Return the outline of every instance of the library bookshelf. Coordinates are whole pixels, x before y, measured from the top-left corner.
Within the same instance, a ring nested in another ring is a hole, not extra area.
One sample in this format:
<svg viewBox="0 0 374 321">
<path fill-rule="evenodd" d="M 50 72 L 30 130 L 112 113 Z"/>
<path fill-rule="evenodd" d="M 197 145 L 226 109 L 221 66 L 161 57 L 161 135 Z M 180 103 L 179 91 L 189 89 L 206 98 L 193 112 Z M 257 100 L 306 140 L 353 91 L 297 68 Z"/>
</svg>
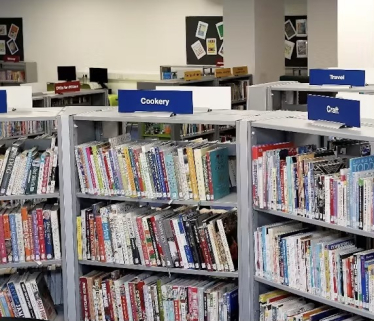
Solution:
<svg viewBox="0 0 374 321">
<path fill-rule="evenodd" d="M 370 319 L 374 319 L 374 313 L 366 309 L 360 308 L 355 305 L 346 304 L 340 300 L 335 300 L 324 295 L 317 294 L 312 291 L 301 291 L 299 286 L 287 286 L 284 281 L 277 283 L 273 276 L 257 274 L 258 259 L 255 255 L 256 242 L 254 234 L 258 228 L 275 223 L 281 223 L 291 220 L 302 223 L 310 227 L 321 227 L 329 231 L 340 231 L 361 239 L 366 244 L 366 248 L 372 248 L 369 243 L 374 237 L 374 232 L 351 227 L 346 224 L 339 225 L 305 216 L 290 213 L 286 210 L 263 209 L 255 205 L 253 196 L 256 192 L 252 188 L 252 171 L 250 171 L 248 200 L 250 205 L 249 222 L 249 255 L 250 277 L 249 286 L 251 290 L 249 294 L 250 312 L 254 320 L 260 320 L 260 311 L 258 299 L 260 294 L 266 293 L 271 289 L 280 289 L 315 302 Z M 344 128 L 338 129 L 331 126 L 321 127 L 307 119 L 306 113 L 300 112 L 288 112 L 276 111 L 269 114 L 275 116 L 249 122 L 248 129 L 251 134 L 249 138 L 248 161 L 248 168 L 252 167 L 252 147 L 257 145 L 284 142 L 294 142 L 296 147 L 309 144 L 322 143 L 318 147 L 322 147 L 323 140 L 315 137 L 334 137 L 371 142 L 374 138 L 374 131 L 373 120 L 362 120 L 361 128 Z"/>
<path fill-rule="evenodd" d="M 252 117 L 258 118 L 259 112 L 247 112 L 241 113 L 229 111 L 199 113 L 192 115 L 177 115 L 172 117 L 163 113 L 118 113 L 116 108 L 104 108 L 100 111 L 92 111 L 68 116 L 62 115 L 62 128 L 64 137 L 63 144 L 64 154 L 64 180 L 72 182 L 68 187 L 65 183 L 65 206 L 71 210 L 72 220 L 67 223 L 67 232 L 71 237 L 67 241 L 67 247 L 73 250 L 69 252 L 69 259 L 67 263 L 68 279 L 67 285 L 69 294 L 68 301 L 68 320 L 78 320 L 81 316 L 81 302 L 79 298 L 79 277 L 93 269 L 119 269 L 156 272 L 164 273 L 168 275 L 187 275 L 206 278 L 224 278 L 239 283 L 239 309 L 240 319 L 249 320 L 248 298 L 250 290 L 247 285 L 249 281 L 249 267 L 245 259 L 248 255 L 248 214 L 247 197 L 248 175 L 237 175 L 237 186 L 228 196 L 212 201 L 205 201 L 183 200 L 168 201 L 142 198 L 134 198 L 119 196 L 101 196 L 85 194 L 80 192 L 78 175 L 76 170 L 75 157 L 75 146 L 90 141 L 111 138 L 101 129 L 111 127 L 122 128 L 114 123 L 130 122 L 141 123 L 146 122 L 178 124 L 205 124 L 234 126 L 236 130 L 236 143 L 223 143 L 228 149 L 229 155 L 236 155 L 237 167 L 237 173 L 247 173 L 247 145 L 248 139 L 247 122 L 242 120 Z M 239 260 L 237 272 L 227 272 L 161 267 L 149 267 L 141 265 L 132 265 L 108 263 L 86 260 L 78 260 L 77 250 L 75 245 L 77 241 L 76 230 L 76 217 L 81 209 L 85 208 L 94 202 L 102 200 L 137 202 L 143 204 L 172 204 L 193 205 L 216 208 L 237 208 L 238 214 L 237 228 L 238 234 Z M 112 126 L 103 126 L 107 123 Z"/>
<path fill-rule="evenodd" d="M 9 201 L 13 204 L 22 204 L 27 201 L 38 203 L 43 200 L 51 200 L 58 204 L 59 218 L 58 222 L 59 226 L 61 259 L 54 259 L 12 263 L 0 264 L 0 269 L 9 268 L 21 271 L 31 269 L 32 271 L 61 270 L 63 287 L 62 296 L 62 304 L 56 306 L 57 316 L 55 320 L 61 321 L 66 320 L 67 310 L 67 304 L 65 304 L 67 295 L 66 280 L 66 271 L 65 267 L 66 261 L 64 241 L 65 241 L 64 225 L 65 217 L 63 195 L 63 183 L 61 179 L 59 185 L 53 193 L 24 195 L 8 195 L 0 196 L 0 201 Z M 57 125 L 57 133 L 58 169 L 56 176 L 62 177 L 62 169 L 61 162 L 62 158 L 61 139 L 60 133 L 61 129 L 60 119 L 59 115 L 63 110 L 60 108 L 43 108 L 43 109 L 27 111 L 11 111 L 5 114 L 0 114 L 0 123 L 5 122 L 44 121 L 50 123 L 45 128 L 44 134 L 50 134 L 55 131 Z M 0 139 L 0 143 L 7 148 L 11 147 L 16 140 L 22 137 L 25 139 L 22 146 L 25 150 L 37 147 L 39 151 L 44 151 L 51 147 L 51 138 L 35 139 L 31 138 L 32 135 L 9 137 L 5 139 Z"/>
</svg>

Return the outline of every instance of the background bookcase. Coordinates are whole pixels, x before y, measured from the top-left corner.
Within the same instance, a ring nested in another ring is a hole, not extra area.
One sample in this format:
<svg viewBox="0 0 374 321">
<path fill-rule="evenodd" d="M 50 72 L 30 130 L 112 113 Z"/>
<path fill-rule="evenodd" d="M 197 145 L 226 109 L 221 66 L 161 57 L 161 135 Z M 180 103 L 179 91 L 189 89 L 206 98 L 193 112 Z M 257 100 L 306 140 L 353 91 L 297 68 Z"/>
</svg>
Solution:
<svg viewBox="0 0 374 321">
<path fill-rule="evenodd" d="M 362 128 L 352 129 L 335 129 L 313 125 L 313 122 L 308 120 L 305 112 L 295 112 L 277 111 L 268 113 L 266 118 L 254 120 L 249 122 L 249 131 L 251 134 L 249 137 L 248 162 L 251 163 L 252 158 L 251 151 L 251 147 L 255 145 L 288 141 L 294 142 L 296 146 L 300 146 L 318 142 L 323 143 L 322 139 L 316 139 L 316 137 L 336 137 L 356 140 L 369 141 L 374 141 L 374 133 L 373 120 L 363 120 Z M 368 318 L 374 320 L 374 314 L 366 310 L 347 305 L 342 303 L 280 284 L 255 275 L 255 255 L 253 250 L 255 246 L 254 237 L 254 233 L 257 228 L 265 225 L 288 220 L 294 220 L 312 225 L 319 226 L 332 230 L 336 230 L 356 235 L 370 239 L 374 239 L 374 233 L 351 228 L 316 220 L 290 214 L 286 212 L 255 208 L 253 204 L 252 191 L 252 175 L 249 175 L 249 191 L 248 196 L 250 212 L 249 215 L 249 255 L 250 277 L 249 286 L 251 290 L 249 294 L 250 312 L 254 320 L 259 320 L 259 305 L 258 301 L 259 295 L 275 288 L 281 289 L 302 297 Z"/>
<path fill-rule="evenodd" d="M 258 112 L 245 112 L 229 111 L 223 114 L 219 112 L 200 113 L 193 115 L 176 116 L 167 118 L 146 113 L 146 115 L 118 113 L 116 108 L 99 110 L 69 116 L 62 114 L 62 134 L 64 138 L 63 143 L 63 150 L 66 151 L 63 156 L 64 168 L 64 182 L 70 181 L 72 183 L 64 186 L 65 198 L 65 206 L 71 210 L 72 218 L 66 224 L 66 231 L 71 237 L 67 238 L 66 247 L 72 250 L 67 261 L 68 280 L 67 284 L 68 290 L 68 320 L 80 320 L 79 278 L 82 274 L 95 268 L 100 269 L 111 268 L 160 272 L 172 274 L 183 274 L 237 279 L 239 284 L 239 311 L 241 320 L 250 320 L 250 311 L 248 303 L 250 288 L 248 287 L 249 281 L 249 267 L 247 260 L 249 248 L 248 229 L 248 172 L 247 150 L 248 146 L 248 122 L 243 120 L 261 118 Z M 169 201 L 130 198 L 119 196 L 98 196 L 79 193 L 79 182 L 76 171 L 74 148 L 76 144 L 80 144 L 90 141 L 111 137 L 101 130 L 105 122 L 111 124 L 121 122 L 132 122 L 141 123 L 150 121 L 155 122 L 176 124 L 183 123 L 210 123 L 216 125 L 228 125 L 236 127 L 237 143 L 225 143 L 229 148 L 229 154 L 236 155 L 237 165 L 237 191 L 233 190 L 231 194 L 221 199 L 213 201 L 203 201 L 183 200 L 173 201 L 172 204 L 180 204 L 232 208 L 236 207 L 238 211 L 238 231 L 239 263 L 237 272 L 209 272 L 205 270 L 196 270 L 156 267 L 150 267 L 135 265 L 127 265 L 89 261 L 78 261 L 76 242 L 76 216 L 82 209 L 99 200 L 125 201 L 147 203 L 169 203 Z"/>
<path fill-rule="evenodd" d="M 66 275 L 65 236 L 65 217 L 63 193 L 63 182 L 60 178 L 58 187 L 55 193 L 38 195 L 21 195 L 1 196 L 0 201 L 13 201 L 17 200 L 24 201 L 29 200 L 54 199 L 59 203 L 59 219 L 61 254 L 61 260 L 53 260 L 33 262 L 14 263 L 0 264 L 0 268 L 7 268 L 26 269 L 30 268 L 42 271 L 46 269 L 61 269 L 62 274 L 63 292 L 63 306 L 56 306 L 58 314 L 56 320 L 61 321 L 66 320 L 67 310 L 66 298 L 67 298 Z M 61 130 L 61 118 L 58 116 L 64 111 L 60 108 L 45 108 L 28 111 L 14 111 L 4 114 L 0 114 L 0 122 L 19 121 L 46 121 L 50 122 L 54 121 L 57 127 L 58 164 L 58 174 L 61 179 L 62 175 L 62 161 Z M 45 150 L 50 147 L 51 139 L 37 139 L 27 138 L 24 144 L 27 149 L 38 146 L 40 150 Z M 8 147 L 18 138 L 16 137 L 12 138 L 8 138 L 4 140 L 0 140 L 0 143 Z M 51 126 L 46 126 L 46 133 L 51 133 L 56 130 Z"/>
<path fill-rule="evenodd" d="M 20 84 L 37 82 L 37 66 L 36 62 L 8 62 L 0 61 L 0 86 L 20 85 Z M 5 76 L 6 78 L 6 72 L 11 73 L 11 79 L 6 79 L 2 77 Z"/>
</svg>

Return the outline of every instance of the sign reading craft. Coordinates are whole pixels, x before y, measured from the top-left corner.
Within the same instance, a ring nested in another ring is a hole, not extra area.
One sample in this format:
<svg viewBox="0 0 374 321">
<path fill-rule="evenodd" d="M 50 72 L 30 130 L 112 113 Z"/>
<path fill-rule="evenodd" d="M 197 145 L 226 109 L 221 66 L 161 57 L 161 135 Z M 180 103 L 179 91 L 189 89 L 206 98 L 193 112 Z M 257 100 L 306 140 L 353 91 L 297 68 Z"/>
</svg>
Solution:
<svg viewBox="0 0 374 321">
<path fill-rule="evenodd" d="M 155 91 L 139 90 L 118 90 L 118 111 L 124 113 L 130 113 L 139 111 L 152 112 L 168 112 L 176 114 L 193 114 L 192 91 L 175 91 L 159 90 Z"/>
<path fill-rule="evenodd" d="M 308 113 L 308 120 L 320 120 L 341 123 L 347 126 L 352 127 L 360 127 L 360 101 L 347 99 L 335 98 L 323 96 L 308 95 L 307 103 Z"/>
<path fill-rule="evenodd" d="M 81 88 L 80 82 L 78 81 L 71 81 L 69 82 L 65 82 L 55 83 L 55 93 L 57 94 L 61 94 L 69 92 L 79 92 Z"/>
<path fill-rule="evenodd" d="M 365 86 L 365 70 L 354 70 L 332 69 L 310 69 L 310 85 L 340 85 L 361 86 Z"/>
</svg>

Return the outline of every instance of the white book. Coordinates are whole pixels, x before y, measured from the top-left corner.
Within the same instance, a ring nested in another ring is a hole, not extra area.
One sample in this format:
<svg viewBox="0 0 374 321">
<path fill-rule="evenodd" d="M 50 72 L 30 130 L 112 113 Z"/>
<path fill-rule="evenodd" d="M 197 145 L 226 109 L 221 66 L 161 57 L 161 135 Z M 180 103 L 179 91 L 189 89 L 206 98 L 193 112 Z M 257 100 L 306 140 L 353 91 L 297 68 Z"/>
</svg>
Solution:
<svg viewBox="0 0 374 321">
<path fill-rule="evenodd" d="M 1 165 L 0 174 L 0 184 L 1 184 L 5 171 L 9 156 L 9 155 L 11 148 L 8 148 L 6 151 L 5 155 L 3 159 L 3 161 Z"/>
<path fill-rule="evenodd" d="M 106 196 L 110 195 L 109 182 L 108 177 L 106 173 L 104 160 L 103 149 L 102 147 L 98 148 L 98 157 L 99 169 L 101 172 L 102 181 L 103 181 L 104 190 L 102 195 L 106 195 Z"/>
<path fill-rule="evenodd" d="M 12 195 L 12 190 L 15 183 L 16 176 L 17 176 L 20 169 L 20 164 L 21 154 L 18 154 L 15 159 L 15 160 L 12 172 L 10 178 L 8 186 L 7 185 L 6 195 Z"/>
<path fill-rule="evenodd" d="M 325 175 L 327 176 L 324 176 L 325 199 L 325 222 L 330 223 L 331 217 L 330 208 L 330 180 L 331 176 Z"/>
<path fill-rule="evenodd" d="M 136 222 L 137 216 L 135 215 L 133 215 L 132 219 L 135 233 L 136 245 L 140 258 L 140 264 L 144 266 L 145 266 L 145 261 L 143 252 L 142 247 L 139 231 L 137 227 L 137 220 Z"/>
<path fill-rule="evenodd" d="M 20 208 L 19 206 L 16 210 L 15 208 L 15 218 L 17 234 L 17 243 L 19 258 L 19 262 L 25 262 L 25 253 L 24 240 L 23 233 L 22 218 L 20 210 Z"/>
<path fill-rule="evenodd" d="M 41 319 L 42 317 L 39 310 L 37 301 L 36 301 L 35 297 L 30 281 L 30 276 L 33 274 L 28 274 L 25 284 L 27 291 L 29 297 L 36 317 L 36 319 Z"/>
<path fill-rule="evenodd" d="M 44 153 L 42 153 L 40 160 L 40 164 L 38 177 L 37 188 L 37 194 L 42 194 L 42 189 L 43 179 L 45 163 L 46 153 L 45 151 Z"/>
<path fill-rule="evenodd" d="M 183 154 L 184 148 L 179 148 L 177 149 L 179 164 L 179 170 L 181 181 L 182 186 L 182 190 L 180 193 L 179 197 L 186 200 L 190 199 L 189 188 L 188 186 L 187 175 L 188 166 L 186 166 L 184 158 L 184 152 Z"/>
<path fill-rule="evenodd" d="M 185 250 L 184 251 L 184 246 L 178 224 L 178 218 L 173 218 L 171 220 L 173 224 L 176 237 L 180 251 L 181 256 L 183 265 L 183 268 L 188 269 L 189 267 L 189 266 Z"/>
<path fill-rule="evenodd" d="M 91 165 L 93 169 L 93 177 L 95 185 L 95 188 L 94 186 L 93 191 L 95 194 L 99 194 L 100 189 L 99 188 L 99 184 L 98 177 L 97 173 L 99 169 L 97 168 L 96 168 L 93 154 L 92 153 L 88 156 L 90 157 Z"/>
<path fill-rule="evenodd" d="M 46 190 L 46 193 L 54 193 L 55 187 L 55 182 L 52 176 L 52 171 L 55 170 L 56 170 L 58 159 L 58 152 L 57 148 L 52 148 L 50 151 L 50 161 L 49 168 L 47 176 L 48 178 Z"/>
<path fill-rule="evenodd" d="M 210 221 L 207 227 L 210 240 L 210 244 L 211 243 L 216 265 L 216 270 L 219 271 L 223 271 L 223 266 L 221 262 L 221 260 L 215 239 L 215 233 L 214 228 L 215 220 L 214 219 L 211 223 Z"/>
<path fill-rule="evenodd" d="M 53 243 L 54 257 L 57 261 L 61 259 L 61 254 L 60 235 L 59 230 L 58 211 L 58 205 L 56 205 L 52 207 L 51 212 L 51 221 L 52 237 Z"/>
<path fill-rule="evenodd" d="M 111 241 L 113 253 L 114 262 L 120 264 L 124 264 L 123 257 L 123 253 L 120 247 L 120 239 L 117 238 L 117 219 L 118 217 L 116 205 L 114 204 L 115 205 L 111 205 L 111 209 L 109 213 L 109 222 Z"/>
<path fill-rule="evenodd" d="M 27 157 L 28 151 L 24 151 L 24 152 L 20 154 L 19 169 L 17 172 L 11 193 L 13 195 L 21 195 L 22 193 L 22 184 L 24 180 L 25 177 L 27 177 L 26 169 Z"/>
<path fill-rule="evenodd" d="M 19 300 L 24 314 L 25 319 L 26 318 L 31 318 L 30 312 L 29 312 L 25 297 L 23 293 L 23 291 L 20 284 L 20 281 L 24 279 L 28 275 L 23 275 L 22 277 L 20 274 L 20 277 L 19 275 L 14 283 L 18 297 Z"/>
<path fill-rule="evenodd" d="M 81 192 L 85 194 L 86 192 L 87 194 L 86 185 L 86 179 L 83 171 L 83 164 L 80 157 L 79 156 L 78 146 L 76 146 L 75 149 L 75 153 L 76 163 L 78 171 L 78 176 L 80 184 Z"/>
</svg>

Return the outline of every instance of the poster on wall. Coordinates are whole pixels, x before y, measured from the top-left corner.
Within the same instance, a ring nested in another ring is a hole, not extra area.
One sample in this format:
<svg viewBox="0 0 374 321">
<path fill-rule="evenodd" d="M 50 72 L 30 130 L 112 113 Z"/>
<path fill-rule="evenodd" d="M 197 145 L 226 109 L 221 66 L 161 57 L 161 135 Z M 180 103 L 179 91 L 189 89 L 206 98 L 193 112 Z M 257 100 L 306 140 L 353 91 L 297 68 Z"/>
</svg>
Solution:
<svg viewBox="0 0 374 321">
<path fill-rule="evenodd" d="M 23 34 L 23 22 L 22 18 L 4 18 L 0 17 L 0 60 L 4 60 L 4 55 L 11 56 L 18 56 L 22 62 L 24 59 Z"/>
<path fill-rule="evenodd" d="M 186 17 L 186 53 L 187 65 L 216 65 L 217 61 L 222 61 L 223 57 L 223 41 L 224 35 L 223 20 L 222 16 L 193 16 L 189 17 Z"/>
<path fill-rule="evenodd" d="M 308 63 L 308 43 L 307 39 L 308 35 L 307 26 L 307 16 L 285 16 L 285 31 L 284 29 L 285 36 L 285 67 L 307 67 Z"/>
</svg>

